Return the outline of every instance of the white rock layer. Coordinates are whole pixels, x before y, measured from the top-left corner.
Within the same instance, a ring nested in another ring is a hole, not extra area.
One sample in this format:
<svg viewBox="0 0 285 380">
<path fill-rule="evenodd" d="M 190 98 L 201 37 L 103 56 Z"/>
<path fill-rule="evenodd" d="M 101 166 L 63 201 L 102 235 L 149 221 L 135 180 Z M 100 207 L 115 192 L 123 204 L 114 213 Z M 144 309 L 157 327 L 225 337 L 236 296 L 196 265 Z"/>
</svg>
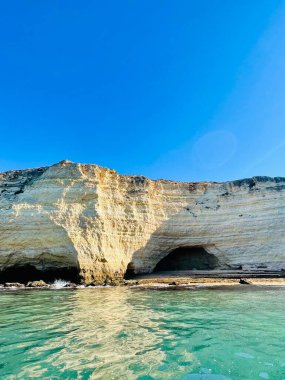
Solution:
<svg viewBox="0 0 285 380">
<path fill-rule="evenodd" d="M 154 181 L 141 176 L 118 175 L 115 171 L 95 165 L 76 164 L 68 161 L 64 161 L 49 167 L 0 173 L 0 270 L 4 271 L 10 267 L 29 264 L 40 270 L 59 268 L 77 267 L 85 283 L 104 281 L 106 277 L 123 276 L 130 261 L 136 273 L 150 273 L 159 261 L 175 248 L 186 246 L 201 246 L 218 258 L 221 268 L 229 268 L 281 270 L 285 267 L 285 178 L 258 177 L 237 181 L 221 183 L 188 183 L 160 180 Z"/>
</svg>

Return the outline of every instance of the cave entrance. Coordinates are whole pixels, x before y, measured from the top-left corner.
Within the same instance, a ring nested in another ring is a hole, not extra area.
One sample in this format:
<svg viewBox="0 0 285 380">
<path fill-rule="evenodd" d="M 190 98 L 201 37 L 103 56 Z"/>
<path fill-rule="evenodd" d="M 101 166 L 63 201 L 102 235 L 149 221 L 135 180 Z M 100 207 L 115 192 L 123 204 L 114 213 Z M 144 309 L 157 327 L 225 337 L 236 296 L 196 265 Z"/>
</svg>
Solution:
<svg viewBox="0 0 285 380">
<path fill-rule="evenodd" d="M 26 283 L 30 281 L 42 280 L 48 283 L 53 283 L 55 280 L 60 279 L 65 281 L 69 281 L 77 283 L 80 281 L 79 270 L 77 267 L 67 267 L 45 270 L 37 270 L 34 266 L 27 264 L 28 265 L 17 266 L 17 265 L 9 267 L 1 271 L 0 272 L 0 283 L 9 282 L 15 282 Z"/>
<path fill-rule="evenodd" d="M 212 270 L 218 267 L 218 260 L 216 256 L 207 252 L 203 247 L 179 247 L 170 252 L 168 255 L 158 262 L 153 272 L 168 271 L 198 270 Z"/>
</svg>

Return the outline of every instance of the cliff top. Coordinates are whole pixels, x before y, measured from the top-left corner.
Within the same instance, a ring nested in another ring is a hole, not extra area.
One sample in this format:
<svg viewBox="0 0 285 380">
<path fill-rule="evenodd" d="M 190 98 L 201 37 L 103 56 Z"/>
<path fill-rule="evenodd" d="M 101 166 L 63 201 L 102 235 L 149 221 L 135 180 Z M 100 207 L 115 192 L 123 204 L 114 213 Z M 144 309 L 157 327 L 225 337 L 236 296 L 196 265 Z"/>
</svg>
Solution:
<svg viewBox="0 0 285 380">
<path fill-rule="evenodd" d="M 0 173 L 0 181 L 7 178 L 16 177 L 22 174 L 28 174 L 33 175 L 34 173 L 38 175 L 43 173 L 51 167 L 60 166 L 64 169 L 65 167 L 70 165 L 88 167 L 92 167 L 99 168 L 102 170 L 110 171 L 121 176 L 126 177 L 135 178 L 139 178 L 156 182 L 165 182 L 185 184 L 225 184 L 231 184 L 234 186 L 245 186 L 254 187 L 258 183 L 264 183 L 269 182 L 279 184 L 285 184 L 285 177 L 255 176 L 248 178 L 226 181 L 221 182 L 217 181 L 180 181 L 164 179 L 150 179 L 142 175 L 138 175 L 134 174 L 130 175 L 117 173 L 116 170 L 99 165 L 95 164 L 82 164 L 73 162 L 69 160 L 64 160 L 49 166 L 45 166 L 36 168 L 32 168 L 13 170 L 5 171 Z"/>
</svg>

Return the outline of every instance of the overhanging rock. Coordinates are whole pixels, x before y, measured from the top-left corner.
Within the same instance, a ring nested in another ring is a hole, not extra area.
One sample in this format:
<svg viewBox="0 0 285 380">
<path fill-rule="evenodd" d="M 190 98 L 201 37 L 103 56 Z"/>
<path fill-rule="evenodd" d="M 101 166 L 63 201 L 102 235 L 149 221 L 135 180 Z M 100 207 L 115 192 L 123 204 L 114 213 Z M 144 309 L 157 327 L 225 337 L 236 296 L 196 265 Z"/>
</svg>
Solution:
<svg viewBox="0 0 285 380">
<path fill-rule="evenodd" d="M 38 273 L 73 273 L 87 283 L 102 282 L 110 278 L 124 277 L 127 267 L 134 273 L 150 273 L 172 251 L 186 247 L 201 247 L 218 262 L 218 268 L 229 269 L 281 271 L 285 266 L 285 178 L 256 177 L 248 179 L 222 183 L 207 182 L 193 183 L 160 180 L 154 181 L 141 176 L 118 175 L 115 171 L 95 165 L 86 165 L 64 161 L 49 167 L 0 173 L 0 277 L 17 267 L 17 273 L 27 265 Z"/>
</svg>

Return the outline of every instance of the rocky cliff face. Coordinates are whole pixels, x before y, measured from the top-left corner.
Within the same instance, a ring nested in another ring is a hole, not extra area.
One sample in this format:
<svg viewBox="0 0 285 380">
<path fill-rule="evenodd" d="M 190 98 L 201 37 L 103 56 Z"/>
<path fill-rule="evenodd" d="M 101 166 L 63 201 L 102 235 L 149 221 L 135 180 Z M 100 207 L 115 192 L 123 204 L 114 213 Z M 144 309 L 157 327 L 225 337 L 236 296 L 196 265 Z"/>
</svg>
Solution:
<svg viewBox="0 0 285 380">
<path fill-rule="evenodd" d="M 183 183 L 161 180 L 153 181 L 144 177 L 120 175 L 114 171 L 95 165 L 84 165 L 63 161 L 49 167 L 0 173 L 0 280 L 16 274 L 28 279 L 39 278 L 38 270 L 45 276 L 81 277 L 85 283 L 102 282 L 107 278 L 122 277 L 128 268 L 137 273 L 150 273 L 162 259 L 175 249 L 182 247 L 199 247 L 215 257 L 218 269 L 243 269 L 281 270 L 285 268 L 285 178 L 258 177 L 237 181 L 221 183 Z"/>
</svg>

